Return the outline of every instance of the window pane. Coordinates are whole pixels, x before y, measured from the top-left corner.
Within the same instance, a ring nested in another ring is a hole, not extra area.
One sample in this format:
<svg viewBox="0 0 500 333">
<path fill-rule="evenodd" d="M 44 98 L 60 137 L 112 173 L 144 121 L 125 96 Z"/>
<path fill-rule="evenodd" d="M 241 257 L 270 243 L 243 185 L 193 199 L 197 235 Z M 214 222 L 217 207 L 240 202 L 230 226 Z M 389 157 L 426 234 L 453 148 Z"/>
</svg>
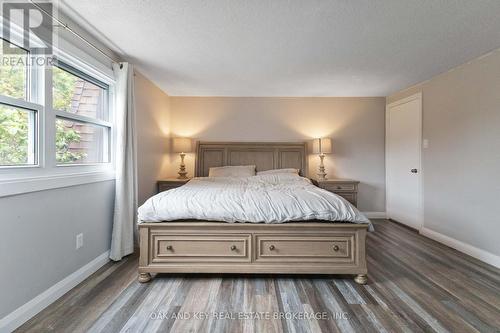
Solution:
<svg viewBox="0 0 500 333">
<path fill-rule="evenodd" d="M 109 135 L 109 128 L 104 126 L 95 125 L 90 123 L 82 122 L 58 117 L 56 120 L 56 159 L 59 164 L 105 163 L 109 161 L 109 153 L 108 149 Z"/>
<path fill-rule="evenodd" d="M 36 164 L 35 157 L 35 111 L 20 108 L 6 105 L 0 104 L 0 166 L 31 165 Z"/>
<path fill-rule="evenodd" d="M 94 84 L 54 65 L 53 70 L 53 108 L 60 111 L 64 111 L 79 115 L 86 116 L 98 119 L 107 120 L 107 109 L 105 106 L 106 89 Z"/>
<path fill-rule="evenodd" d="M 1 58 L 0 67 L 0 95 L 2 95 L 27 100 L 27 80 L 28 76 L 27 73 L 28 53 L 27 51 L 7 42 L 6 40 L 0 39 L 2 43 L 0 51 Z M 3 54 L 4 47 L 8 47 L 10 52 Z"/>
</svg>

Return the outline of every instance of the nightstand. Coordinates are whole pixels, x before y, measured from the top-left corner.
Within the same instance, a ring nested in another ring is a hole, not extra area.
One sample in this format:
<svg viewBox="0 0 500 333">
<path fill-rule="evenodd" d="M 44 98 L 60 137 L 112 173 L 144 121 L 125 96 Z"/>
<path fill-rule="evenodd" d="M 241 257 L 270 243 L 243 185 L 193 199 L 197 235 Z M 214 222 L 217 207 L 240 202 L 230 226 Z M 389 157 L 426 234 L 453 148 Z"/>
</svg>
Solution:
<svg viewBox="0 0 500 333">
<path fill-rule="evenodd" d="M 338 179 L 316 180 L 312 179 L 313 183 L 317 186 L 321 188 L 329 191 L 343 197 L 355 206 L 357 206 L 357 197 L 358 187 L 359 181 L 352 180 L 346 179 Z"/>
<path fill-rule="evenodd" d="M 159 180 L 157 183 L 157 191 L 158 193 L 179 187 L 187 183 L 190 179 L 183 179 L 171 178 L 169 179 Z"/>
</svg>

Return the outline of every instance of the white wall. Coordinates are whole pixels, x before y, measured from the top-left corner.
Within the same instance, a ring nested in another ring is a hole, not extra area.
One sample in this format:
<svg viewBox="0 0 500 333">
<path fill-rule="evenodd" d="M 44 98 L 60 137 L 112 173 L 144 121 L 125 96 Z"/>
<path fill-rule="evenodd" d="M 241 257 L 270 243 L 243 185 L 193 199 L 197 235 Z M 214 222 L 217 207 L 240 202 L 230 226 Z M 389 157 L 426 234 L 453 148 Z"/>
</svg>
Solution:
<svg viewBox="0 0 500 333">
<path fill-rule="evenodd" d="M 500 256 L 500 180 L 498 173 L 500 169 L 500 50 L 479 58 L 416 86 L 388 97 L 387 104 L 420 91 L 423 95 L 423 138 L 429 140 L 429 148 L 423 150 L 424 216 L 424 227 L 464 244 L 458 246 L 465 249 L 469 245 L 495 255 Z M 497 262 L 500 267 L 500 257 L 497 257 Z"/>
<path fill-rule="evenodd" d="M 173 136 L 187 136 L 201 140 L 242 141 L 303 141 L 322 136 L 327 136 L 333 139 L 334 153 L 324 158 L 329 177 L 352 178 L 360 181 L 358 206 L 362 211 L 385 212 L 385 97 L 363 98 L 294 98 L 222 97 L 170 97 L 171 115 L 171 131 Z M 315 176 L 319 157 L 311 155 L 309 159 L 310 176 Z M 187 161 L 188 172 L 192 175 L 194 170 L 194 154 L 188 154 Z M 180 157 L 174 156 L 173 166 L 167 171 L 170 176 L 175 176 Z"/>
</svg>

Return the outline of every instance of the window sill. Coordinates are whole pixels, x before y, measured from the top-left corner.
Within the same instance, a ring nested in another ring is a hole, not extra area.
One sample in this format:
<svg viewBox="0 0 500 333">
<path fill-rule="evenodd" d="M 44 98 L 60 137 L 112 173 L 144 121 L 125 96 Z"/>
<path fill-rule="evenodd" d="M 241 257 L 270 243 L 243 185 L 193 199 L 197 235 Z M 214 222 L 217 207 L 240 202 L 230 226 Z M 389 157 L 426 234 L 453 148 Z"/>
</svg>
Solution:
<svg viewBox="0 0 500 333">
<path fill-rule="evenodd" d="M 23 194 L 33 192 L 80 185 L 112 180 L 116 179 L 113 171 L 98 171 L 96 172 L 83 172 L 70 174 L 54 175 L 49 175 L 34 177 L 29 177 L 10 180 L 4 180 L 0 181 L 0 198 L 3 197 Z"/>
</svg>

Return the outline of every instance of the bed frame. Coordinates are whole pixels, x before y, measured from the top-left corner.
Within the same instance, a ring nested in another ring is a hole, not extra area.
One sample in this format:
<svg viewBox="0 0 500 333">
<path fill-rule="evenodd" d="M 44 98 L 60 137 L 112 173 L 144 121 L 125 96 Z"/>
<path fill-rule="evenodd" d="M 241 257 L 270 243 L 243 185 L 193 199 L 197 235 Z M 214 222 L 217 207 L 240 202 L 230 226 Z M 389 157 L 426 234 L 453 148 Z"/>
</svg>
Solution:
<svg viewBox="0 0 500 333">
<path fill-rule="evenodd" d="M 262 224 L 195 221 L 178 221 L 161 223 L 139 223 L 140 245 L 139 282 L 147 282 L 151 280 L 151 273 L 244 273 L 307 274 L 354 274 L 356 283 L 365 284 L 367 280 L 365 242 L 368 225 L 362 224 L 313 221 L 278 224 Z M 257 171 L 284 168 L 297 168 L 303 176 L 307 176 L 307 143 L 247 142 L 197 142 L 195 176 L 200 177 L 207 176 L 209 168 L 219 166 L 256 164 Z"/>
</svg>

